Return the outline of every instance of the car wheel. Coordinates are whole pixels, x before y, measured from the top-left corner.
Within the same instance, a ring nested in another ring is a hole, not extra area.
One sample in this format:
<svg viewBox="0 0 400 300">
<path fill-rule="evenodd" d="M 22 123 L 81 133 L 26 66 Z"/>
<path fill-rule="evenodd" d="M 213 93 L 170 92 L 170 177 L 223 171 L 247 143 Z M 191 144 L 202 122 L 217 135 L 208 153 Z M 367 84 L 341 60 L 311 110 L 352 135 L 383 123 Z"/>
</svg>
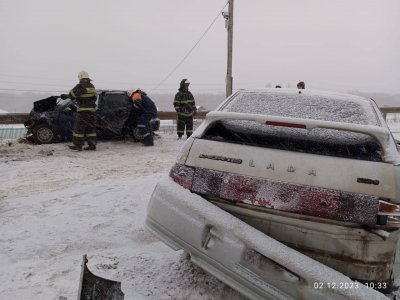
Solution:
<svg viewBox="0 0 400 300">
<path fill-rule="evenodd" d="M 51 128 L 47 125 L 43 124 L 38 126 L 33 129 L 33 137 L 36 143 L 39 144 L 46 144 L 53 143 L 55 140 L 55 134 L 52 128 Z"/>
<path fill-rule="evenodd" d="M 144 139 L 144 137 L 140 132 L 138 128 L 137 127 L 133 129 L 133 135 L 134 139 L 135 139 L 139 141 L 140 141 Z"/>
</svg>

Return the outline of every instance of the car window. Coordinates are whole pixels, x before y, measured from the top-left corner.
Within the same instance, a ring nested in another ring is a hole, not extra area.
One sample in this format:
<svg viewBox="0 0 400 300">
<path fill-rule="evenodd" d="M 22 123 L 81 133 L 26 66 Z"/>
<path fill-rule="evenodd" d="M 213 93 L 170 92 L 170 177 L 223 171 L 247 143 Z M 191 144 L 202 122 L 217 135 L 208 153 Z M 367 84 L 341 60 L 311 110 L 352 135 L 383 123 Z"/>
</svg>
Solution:
<svg viewBox="0 0 400 300">
<path fill-rule="evenodd" d="M 242 92 L 238 94 L 222 108 L 223 111 L 248 113 L 299 118 L 320 120 L 358 124 L 369 125 L 381 125 L 376 115 L 370 102 L 366 99 L 359 98 L 354 96 L 349 96 L 351 100 L 341 95 L 329 95 L 325 96 L 302 93 L 278 93 Z"/>
<path fill-rule="evenodd" d="M 103 104 L 103 109 L 112 110 L 120 108 L 127 108 L 128 100 L 128 98 L 126 94 L 106 94 L 104 95 L 103 96 L 102 102 Z"/>
<path fill-rule="evenodd" d="M 205 132 L 202 138 L 217 141 L 276 149 L 306 153 L 356 159 L 372 161 L 382 161 L 382 150 L 378 141 L 374 138 L 365 134 L 336 130 L 332 129 L 318 128 L 310 130 L 299 128 L 293 128 L 264 125 L 254 121 L 240 120 L 232 121 L 217 121 Z"/>
</svg>

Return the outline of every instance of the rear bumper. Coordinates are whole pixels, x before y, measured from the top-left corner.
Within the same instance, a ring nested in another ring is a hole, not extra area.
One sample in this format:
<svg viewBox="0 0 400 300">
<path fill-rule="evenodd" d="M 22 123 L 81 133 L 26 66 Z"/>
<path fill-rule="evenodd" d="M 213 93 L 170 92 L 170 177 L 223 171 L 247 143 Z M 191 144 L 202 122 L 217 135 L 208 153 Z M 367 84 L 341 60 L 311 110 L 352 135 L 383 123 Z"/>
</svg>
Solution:
<svg viewBox="0 0 400 300">
<path fill-rule="evenodd" d="M 165 179 L 156 186 L 148 206 L 146 224 L 149 229 L 175 250 L 182 249 L 189 253 L 193 262 L 243 294 L 251 299 L 320 299 L 324 298 L 335 299 L 388 299 L 380 293 L 352 280 L 338 272 L 282 244 L 243 222 L 197 195 L 181 187 L 170 179 Z"/>
<path fill-rule="evenodd" d="M 269 210 L 257 210 L 247 207 L 230 204 L 229 202 L 221 203 L 216 202 L 215 204 L 236 216 L 248 224 L 261 231 L 271 237 L 344 274 L 359 281 L 372 282 L 385 282 L 386 287 L 390 290 L 393 280 L 393 269 L 399 235 L 399 229 L 385 233 L 389 234 L 385 239 L 372 231 L 367 230 L 357 224 L 334 222 L 328 222 L 324 219 L 314 218 L 299 218 L 298 215 Z"/>
</svg>

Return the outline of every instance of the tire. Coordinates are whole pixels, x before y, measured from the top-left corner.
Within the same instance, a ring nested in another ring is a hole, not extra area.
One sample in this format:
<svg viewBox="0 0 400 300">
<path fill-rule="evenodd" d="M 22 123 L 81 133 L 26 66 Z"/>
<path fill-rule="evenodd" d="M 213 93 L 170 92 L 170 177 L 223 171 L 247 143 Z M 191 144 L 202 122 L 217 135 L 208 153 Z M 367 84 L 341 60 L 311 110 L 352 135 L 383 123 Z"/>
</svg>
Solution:
<svg viewBox="0 0 400 300">
<path fill-rule="evenodd" d="M 144 139 L 144 136 L 142 134 L 141 135 L 139 130 L 136 126 L 133 130 L 133 135 L 134 139 L 137 139 L 135 140 L 140 141 Z"/>
<path fill-rule="evenodd" d="M 35 127 L 32 132 L 35 143 L 40 144 L 47 144 L 55 142 L 56 138 L 55 132 L 52 128 L 45 124 L 42 124 Z"/>
</svg>

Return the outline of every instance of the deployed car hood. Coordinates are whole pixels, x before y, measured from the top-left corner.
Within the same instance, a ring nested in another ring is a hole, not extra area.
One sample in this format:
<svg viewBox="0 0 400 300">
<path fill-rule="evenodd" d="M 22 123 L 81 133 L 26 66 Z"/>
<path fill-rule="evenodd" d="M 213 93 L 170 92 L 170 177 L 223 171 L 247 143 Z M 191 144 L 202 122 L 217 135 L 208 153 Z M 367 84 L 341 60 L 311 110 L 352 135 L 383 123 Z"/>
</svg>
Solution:
<svg viewBox="0 0 400 300">
<path fill-rule="evenodd" d="M 58 96 L 50 96 L 50 97 L 40 100 L 34 102 L 33 105 L 33 110 L 36 112 L 42 112 L 54 110 L 56 106 L 57 102 Z"/>
</svg>

